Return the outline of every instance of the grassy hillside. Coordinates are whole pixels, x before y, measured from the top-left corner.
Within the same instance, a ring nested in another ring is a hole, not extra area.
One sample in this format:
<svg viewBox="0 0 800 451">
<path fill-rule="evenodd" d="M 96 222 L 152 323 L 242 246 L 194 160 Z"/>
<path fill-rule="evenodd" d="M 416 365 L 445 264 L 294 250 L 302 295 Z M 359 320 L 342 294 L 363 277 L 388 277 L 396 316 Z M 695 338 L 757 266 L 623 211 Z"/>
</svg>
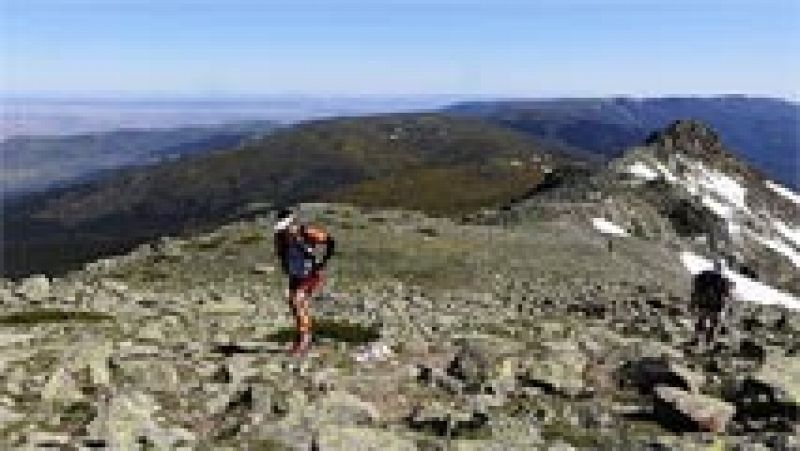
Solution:
<svg viewBox="0 0 800 451">
<path fill-rule="evenodd" d="M 517 166 L 515 161 L 511 161 L 482 166 L 473 164 L 448 167 L 416 168 L 383 178 L 350 185 L 331 194 L 330 200 L 371 207 L 401 208 L 424 211 L 441 215 L 456 215 L 476 210 L 482 207 L 499 205 L 524 195 L 542 181 L 542 171 L 535 165 Z"/>
<path fill-rule="evenodd" d="M 319 121 L 277 131 L 263 138 L 231 150 L 190 157 L 153 166 L 117 172 L 98 181 L 26 198 L 6 207 L 3 274 L 9 275 L 59 270 L 109 252 L 119 252 L 136 243 L 157 237 L 216 225 L 246 213 L 252 204 L 281 205 L 334 198 L 364 205 L 383 205 L 416 208 L 439 214 L 459 214 L 479 207 L 496 207 L 532 189 L 539 181 L 538 166 L 544 162 L 555 163 L 545 147 L 527 136 L 474 119 L 458 119 L 436 114 L 406 114 Z M 404 183 L 417 189 L 392 193 Z"/>
</svg>

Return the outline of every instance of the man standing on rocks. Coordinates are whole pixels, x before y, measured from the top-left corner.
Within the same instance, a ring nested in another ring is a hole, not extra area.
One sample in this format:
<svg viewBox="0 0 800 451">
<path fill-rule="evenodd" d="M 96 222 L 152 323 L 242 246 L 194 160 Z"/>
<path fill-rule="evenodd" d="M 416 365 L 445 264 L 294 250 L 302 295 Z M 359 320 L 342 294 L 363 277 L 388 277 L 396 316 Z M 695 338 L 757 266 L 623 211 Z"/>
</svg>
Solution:
<svg viewBox="0 0 800 451">
<path fill-rule="evenodd" d="M 315 290 L 321 286 L 323 279 L 322 270 L 334 252 L 334 239 L 323 230 L 302 224 L 298 221 L 297 216 L 293 211 L 285 209 L 278 214 L 277 221 L 274 227 L 274 236 L 275 250 L 281 261 L 281 265 L 284 272 L 289 278 L 289 301 L 296 324 L 298 335 L 290 350 L 291 354 L 297 356 L 305 354 L 311 343 L 311 319 L 309 313 L 309 299 Z"/>
</svg>

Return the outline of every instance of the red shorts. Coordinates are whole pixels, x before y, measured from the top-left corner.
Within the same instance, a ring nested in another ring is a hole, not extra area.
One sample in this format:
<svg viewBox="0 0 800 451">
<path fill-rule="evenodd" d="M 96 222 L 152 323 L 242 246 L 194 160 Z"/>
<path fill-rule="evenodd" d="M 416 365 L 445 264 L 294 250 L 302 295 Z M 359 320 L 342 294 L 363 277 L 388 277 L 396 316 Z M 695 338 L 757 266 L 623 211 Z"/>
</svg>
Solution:
<svg viewBox="0 0 800 451">
<path fill-rule="evenodd" d="M 321 285 L 323 281 L 323 277 L 321 272 L 317 271 L 312 273 L 306 277 L 298 278 L 290 278 L 289 285 L 290 290 L 296 291 L 299 290 L 305 291 L 306 293 L 310 293 L 317 289 Z"/>
</svg>

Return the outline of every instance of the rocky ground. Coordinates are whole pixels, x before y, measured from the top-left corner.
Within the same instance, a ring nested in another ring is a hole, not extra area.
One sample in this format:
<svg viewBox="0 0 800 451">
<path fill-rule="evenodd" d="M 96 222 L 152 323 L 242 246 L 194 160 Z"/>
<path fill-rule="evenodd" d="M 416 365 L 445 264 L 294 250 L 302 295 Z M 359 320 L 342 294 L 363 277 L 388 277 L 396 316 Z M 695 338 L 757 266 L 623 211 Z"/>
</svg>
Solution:
<svg viewBox="0 0 800 451">
<path fill-rule="evenodd" d="M 461 224 L 400 211 L 364 211 L 341 205 L 304 205 L 303 217 L 328 229 L 337 239 L 340 250 L 331 267 L 324 292 L 312 303 L 318 342 L 306 359 L 290 358 L 283 353 L 292 331 L 285 289 L 272 252 L 269 217 L 235 223 L 205 235 L 180 239 L 166 238 L 124 256 L 91 263 L 85 269 L 54 280 L 36 276 L 18 282 L 4 281 L 0 293 L 0 440 L 10 448 L 49 445 L 57 448 L 162 449 L 573 449 L 800 449 L 798 418 L 800 398 L 800 313 L 783 308 L 737 303 L 722 339 L 712 350 L 691 345 L 693 319 L 687 307 L 689 276 L 679 261 L 680 244 L 633 237 L 610 241 L 584 221 L 562 215 L 544 219 L 535 214 L 500 225 Z"/>
</svg>

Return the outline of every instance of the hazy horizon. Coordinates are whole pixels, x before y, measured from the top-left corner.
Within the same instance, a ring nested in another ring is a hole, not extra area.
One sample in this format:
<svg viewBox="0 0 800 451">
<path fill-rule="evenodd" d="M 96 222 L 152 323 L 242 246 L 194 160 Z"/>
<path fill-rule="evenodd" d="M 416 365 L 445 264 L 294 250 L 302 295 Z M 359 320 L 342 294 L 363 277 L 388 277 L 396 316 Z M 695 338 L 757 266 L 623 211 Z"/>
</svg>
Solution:
<svg viewBox="0 0 800 451">
<path fill-rule="evenodd" d="M 576 0 L 527 2 L 515 1 L 392 0 L 386 1 L 348 0 L 277 2 L 273 1 L 141 0 L 10 0 L 4 3 L 2 49 L 7 70 L 0 71 L 0 91 L 7 95 L 116 96 L 271 96 L 356 97 L 439 96 L 515 98 L 711 96 L 722 93 L 798 100 L 799 61 L 786 56 L 800 53 L 800 4 L 791 0 L 708 0 L 690 1 Z"/>
</svg>

